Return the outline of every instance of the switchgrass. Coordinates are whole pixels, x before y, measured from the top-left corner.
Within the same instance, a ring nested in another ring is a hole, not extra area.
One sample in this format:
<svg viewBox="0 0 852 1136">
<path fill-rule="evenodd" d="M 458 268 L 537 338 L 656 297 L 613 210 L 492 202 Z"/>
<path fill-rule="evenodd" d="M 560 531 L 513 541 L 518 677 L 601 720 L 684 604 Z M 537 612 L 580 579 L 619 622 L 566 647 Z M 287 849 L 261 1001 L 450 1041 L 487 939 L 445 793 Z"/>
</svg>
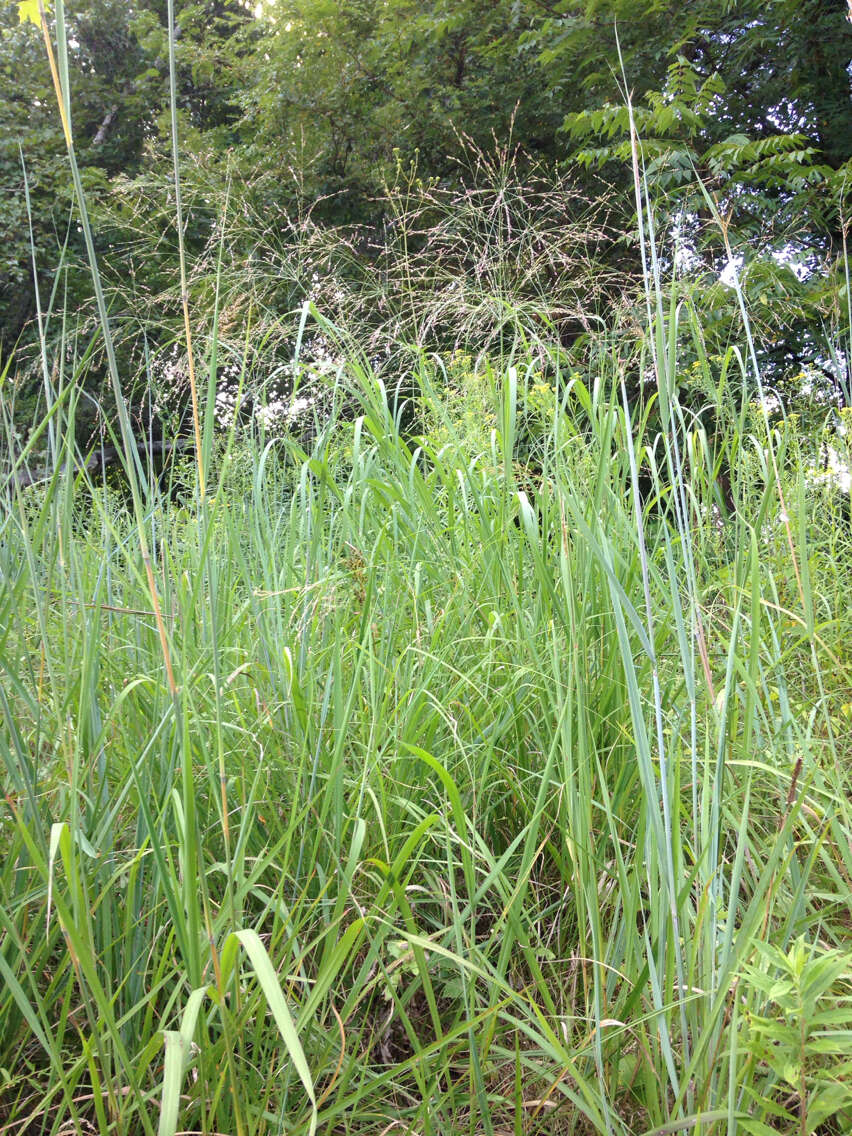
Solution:
<svg viewBox="0 0 852 1136">
<path fill-rule="evenodd" d="M 246 438 L 218 452 L 209 503 L 175 502 L 151 488 L 143 512 L 178 694 L 171 694 L 135 528 L 122 500 L 66 466 L 42 489 L 13 492 L 3 511 L 2 747 L 7 779 L 2 876 L 4 1124 L 27 1130 L 266 1132 L 303 1131 L 531 1131 L 736 1131 L 795 1108 L 794 1095 L 756 1056 L 748 1023 L 768 1006 L 749 973 L 759 941 L 787 949 L 802 935 L 816 953 L 843 943 L 849 917 L 848 706 L 847 616 L 832 557 L 809 535 L 805 499 L 793 529 L 808 605 L 802 610 L 771 472 L 745 463 L 734 479 L 737 511 L 723 526 L 716 517 L 707 440 L 685 430 L 674 398 L 685 528 L 663 463 L 654 475 L 656 510 L 639 499 L 637 469 L 667 438 L 648 436 L 621 403 L 617 355 L 591 382 L 561 373 L 556 352 L 550 379 L 525 367 L 522 341 L 505 368 L 465 362 L 456 382 L 426 356 L 407 378 L 424 406 L 424 434 L 404 437 L 394 399 L 356 357 L 342 364 L 328 397 L 349 411 L 318 422 L 311 446 Z M 515 460 L 521 433 L 533 439 L 533 460 Z M 473 426 L 458 391 L 478 406 Z"/>
<path fill-rule="evenodd" d="M 708 357 L 698 316 L 662 278 L 637 152 L 637 198 L 646 244 L 647 312 L 635 352 L 604 330 L 581 368 L 530 309 L 499 295 L 499 333 L 481 354 L 430 355 L 422 343 L 400 342 L 393 382 L 368 362 L 368 346 L 308 305 L 298 337 L 315 330 L 336 348 L 309 431 L 268 438 L 257 419 L 214 439 L 218 300 L 204 347 L 208 390 L 197 392 L 199 453 L 170 488 L 136 449 L 117 368 L 111 367 L 130 498 L 77 460 L 74 428 L 86 355 L 64 339 L 50 375 L 48 412 L 10 468 L 0 511 L 0 748 L 5 774 L 0 885 L 0 1131 L 131 1133 L 605 1134 L 843 1132 L 850 1126 L 850 802 L 849 532 L 806 481 L 794 423 L 774 425 L 749 400 L 756 365 L 745 308 L 741 348 Z M 706 376 L 715 426 L 681 395 L 684 359 Z M 52 458 L 44 483 L 28 486 L 21 471 L 48 433 Z M 59 92 L 74 164 L 60 28 Z M 247 312 L 240 389 L 253 332 Z"/>
</svg>

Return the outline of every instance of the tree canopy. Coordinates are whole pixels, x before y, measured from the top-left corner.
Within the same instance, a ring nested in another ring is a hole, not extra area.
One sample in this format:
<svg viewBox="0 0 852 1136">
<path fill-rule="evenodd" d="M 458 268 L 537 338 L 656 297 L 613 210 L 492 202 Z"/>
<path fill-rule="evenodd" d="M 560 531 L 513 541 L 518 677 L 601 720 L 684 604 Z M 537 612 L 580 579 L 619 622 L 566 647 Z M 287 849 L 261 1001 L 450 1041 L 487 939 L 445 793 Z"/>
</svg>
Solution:
<svg viewBox="0 0 852 1136">
<path fill-rule="evenodd" d="M 660 228 L 674 238 L 724 336 L 725 295 L 717 286 L 727 255 L 717 219 L 721 218 L 757 305 L 774 306 L 785 330 L 765 349 L 781 372 L 817 358 L 813 329 L 833 318 L 852 176 L 851 28 L 844 0 L 702 0 L 686 5 L 665 0 L 263 0 L 254 7 L 239 0 L 204 0 L 177 5 L 180 128 L 187 178 L 197 209 L 187 239 L 203 249 L 213 222 L 206 209 L 226 184 L 239 185 L 259 230 L 248 242 L 262 246 L 264 220 L 306 204 L 321 224 L 382 227 L 388 216 L 382 188 L 414 163 L 422 181 L 451 185 L 463 178 L 459 161 L 470 148 L 517 147 L 518 160 L 570 177 L 582 196 L 607 200 L 626 233 L 634 225 L 629 100 Z M 86 0 L 69 7 L 75 137 L 88 186 L 101 209 L 97 228 L 105 258 L 120 278 L 133 254 L 134 289 L 156 293 L 168 210 L 166 0 Z M 51 283 L 63 246 L 69 271 L 62 286 L 73 288 L 79 234 L 73 222 L 62 138 L 40 35 L 7 3 L 0 14 L 0 70 L 7 95 L 0 110 L 0 213 L 6 238 L 0 273 L 0 339 L 6 352 L 19 340 L 34 312 L 31 253 L 21 156 L 29 178 L 37 269 L 43 285 Z M 611 245 L 611 266 L 635 266 L 636 246 L 625 240 Z"/>
</svg>

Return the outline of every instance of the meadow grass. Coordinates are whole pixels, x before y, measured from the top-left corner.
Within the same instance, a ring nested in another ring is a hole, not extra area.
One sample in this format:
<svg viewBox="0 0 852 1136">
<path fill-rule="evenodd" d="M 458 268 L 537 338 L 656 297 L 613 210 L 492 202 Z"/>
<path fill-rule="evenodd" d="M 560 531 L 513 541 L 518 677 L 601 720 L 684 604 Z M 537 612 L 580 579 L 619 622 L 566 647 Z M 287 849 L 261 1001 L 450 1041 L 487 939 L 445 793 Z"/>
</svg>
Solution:
<svg viewBox="0 0 852 1136">
<path fill-rule="evenodd" d="M 6 785 L 0 839 L 0 1132 L 195 1133 L 651 1134 L 842 1133 L 852 1124 L 850 967 L 850 690 L 847 515 L 829 513 L 830 494 L 809 483 L 795 423 L 769 424 L 744 303 L 741 349 L 708 357 L 698 316 L 664 282 L 636 151 L 647 304 L 637 353 L 604 329 L 579 371 L 542 320 L 491 296 L 501 323 L 491 351 L 442 357 L 400 342 L 393 381 L 373 368 L 356 333 L 305 307 L 298 336 L 313 327 L 336 347 L 308 429 L 268 438 L 259 420 L 215 434 L 219 300 L 209 320 L 206 393 L 192 380 L 196 453 L 175 486 L 164 485 L 133 438 L 73 150 L 62 5 L 58 2 L 56 78 L 113 389 L 127 489 L 93 478 L 76 451 L 75 422 L 88 355 L 70 339 L 42 347 L 47 414 L 11 465 L 0 508 L 0 745 Z M 685 359 L 702 376 L 714 428 L 683 393 Z M 49 438 L 49 470 L 40 485 L 24 484 L 27 460 Z M 2 426 L 11 456 L 13 423 L 3 405 Z"/>
<path fill-rule="evenodd" d="M 796 462 L 780 460 L 796 561 L 791 557 L 772 471 L 760 446 L 747 461 L 747 406 L 730 415 L 736 512 L 722 522 L 715 508 L 712 447 L 669 394 L 670 432 L 651 437 L 623 404 L 617 352 L 593 379 L 529 367 L 521 336 L 513 359 L 416 360 L 406 381 L 418 391 L 421 433 L 402 432 L 403 409 L 354 353 L 340 363 L 309 443 L 231 436 L 211 460 L 209 499 L 171 499 L 152 481 L 141 481 L 143 518 L 176 687 L 171 691 L 133 514 L 119 494 L 64 466 L 40 489 L 8 489 L 2 517 L 2 749 L 7 781 L 0 874 L 2 1123 L 7 1131 L 235 1132 L 657 1132 L 816 1131 L 826 1109 L 840 1132 L 850 1115 L 843 1077 L 848 1049 L 848 953 L 849 873 L 848 624 L 839 526 L 820 529 Z M 770 943 L 789 961 L 800 939 L 811 973 L 836 963 L 808 1021 L 762 1047 L 760 1020 L 776 1021 L 783 964 L 758 950 Z M 66 438 L 72 390 L 60 392 L 53 423 Z M 652 501 L 639 494 L 638 466 L 654 469 Z M 764 1049 L 792 1046 L 780 1073 Z"/>
</svg>

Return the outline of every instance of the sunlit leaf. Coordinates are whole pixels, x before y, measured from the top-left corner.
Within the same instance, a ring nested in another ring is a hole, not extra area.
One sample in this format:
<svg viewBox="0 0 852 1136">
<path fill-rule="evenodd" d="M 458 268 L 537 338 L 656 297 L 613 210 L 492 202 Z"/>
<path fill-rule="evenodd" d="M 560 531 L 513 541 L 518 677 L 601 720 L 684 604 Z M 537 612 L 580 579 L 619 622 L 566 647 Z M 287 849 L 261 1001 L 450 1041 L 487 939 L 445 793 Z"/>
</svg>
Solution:
<svg viewBox="0 0 852 1136">
<path fill-rule="evenodd" d="M 39 0 L 19 0 L 18 7 L 19 19 L 20 23 L 32 22 L 36 27 L 41 27 L 41 10 L 39 4 Z"/>
</svg>

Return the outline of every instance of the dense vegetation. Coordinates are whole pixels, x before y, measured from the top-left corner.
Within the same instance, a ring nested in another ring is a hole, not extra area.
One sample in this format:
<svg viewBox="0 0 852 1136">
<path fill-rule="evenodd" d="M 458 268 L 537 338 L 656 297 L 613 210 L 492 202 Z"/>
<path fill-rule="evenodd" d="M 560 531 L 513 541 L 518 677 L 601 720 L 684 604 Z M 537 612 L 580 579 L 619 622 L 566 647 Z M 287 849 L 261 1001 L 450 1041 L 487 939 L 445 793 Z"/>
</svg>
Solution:
<svg viewBox="0 0 852 1136">
<path fill-rule="evenodd" d="M 805 367 L 821 388 L 850 380 L 825 362 L 823 327 L 838 333 L 837 296 L 843 280 L 843 232 L 849 210 L 852 133 L 848 66 L 852 55 L 852 31 L 842 0 L 380 0 L 266 0 L 253 9 L 243 0 L 197 0 L 176 5 L 175 98 L 180 140 L 190 287 L 201 311 L 209 310 L 209 256 L 225 224 L 229 257 L 279 316 L 312 293 L 314 266 L 301 263 L 297 247 L 308 223 L 335 229 L 351 250 L 349 272 L 370 274 L 395 226 L 394 193 L 409 192 L 418 178 L 447 192 L 477 181 L 473 153 L 517 152 L 521 167 L 571 179 L 578 200 L 604 204 L 611 228 L 621 236 L 596 250 L 607 268 L 634 275 L 639 269 L 625 90 L 630 89 L 660 230 L 678 234 L 701 292 L 706 330 L 727 347 L 738 316 L 729 292 L 713 287 L 728 256 L 703 193 L 712 193 L 743 267 L 742 282 L 762 332 L 756 345 L 773 382 L 787 383 Z M 114 332 L 129 375 L 142 373 L 144 355 L 168 354 L 182 323 L 175 280 L 175 217 L 170 185 L 171 129 L 167 0 L 80 0 L 65 11 L 77 155 L 91 210 Z M 83 235 L 76 222 L 62 134 L 43 42 L 31 22 L 20 23 L 17 3 L 0 9 L 0 68 L 5 96 L 0 113 L 0 215 L 5 239 L 0 271 L 0 350 L 19 348 L 19 371 L 36 339 L 32 236 L 38 280 L 45 299 L 55 287 L 84 340 L 93 329 Z M 20 420 L 31 422 L 43 383 L 32 351 L 30 374 L 19 376 Z M 91 367 L 86 388 L 104 404 L 104 368 Z M 98 415 L 81 407 L 80 441 L 90 442 Z M 567 223 L 580 216 L 567 198 L 560 209 Z M 22 192 L 22 159 L 27 165 L 31 209 Z M 560 332 L 564 344 L 578 335 L 572 323 Z M 598 297 L 586 296 L 585 309 L 599 311 Z M 143 383 L 127 397 L 144 398 Z"/>
<path fill-rule="evenodd" d="M 841 3 L 783 0 L 672 4 L 655 0 L 383 0 L 169 3 L 25 3 L 0 12 L 0 64 L 10 96 L 0 109 L 4 257 L 0 271 L 0 760 L 0 1133 L 520 1135 L 524 1134 L 838 1136 L 852 1129 L 852 627 L 847 588 L 852 559 L 852 325 L 846 248 L 850 134 L 850 28 Z"/>
</svg>

